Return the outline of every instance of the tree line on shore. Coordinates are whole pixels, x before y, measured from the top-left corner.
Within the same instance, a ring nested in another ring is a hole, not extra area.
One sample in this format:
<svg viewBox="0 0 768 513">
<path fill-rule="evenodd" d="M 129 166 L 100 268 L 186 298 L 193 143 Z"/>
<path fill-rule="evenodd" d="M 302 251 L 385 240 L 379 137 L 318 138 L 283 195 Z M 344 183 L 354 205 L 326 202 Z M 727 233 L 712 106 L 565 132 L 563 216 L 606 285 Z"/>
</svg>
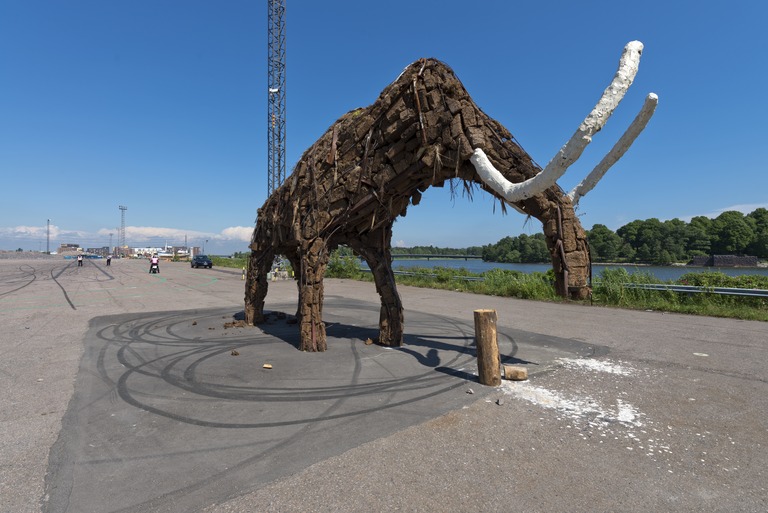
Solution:
<svg viewBox="0 0 768 513">
<path fill-rule="evenodd" d="M 752 255 L 762 259 L 768 259 L 768 209 L 759 208 L 746 215 L 737 211 L 726 211 L 713 219 L 703 216 L 693 217 L 690 222 L 675 219 L 664 221 L 654 218 L 633 221 L 613 231 L 603 224 L 596 224 L 586 232 L 593 262 L 632 263 L 643 263 L 661 265 L 690 262 L 697 255 Z M 431 246 L 395 247 L 391 248 L 392 255 L 414 254 L 423 255 L 480 255 L 484 261 L 506 263 L 543 263 L 551 260 L 543 233 L 505 237 L 494 244 L 464 248 L 447 248 Z M 340 247 L 335 253 L 341 257 L 354 255 L 350 248 Z"/>
<path fill-rule="evenodd" d="M 768 209 L 759 208 L 745 215 L 737 211 L 726 211 L 713 219 L 703 216 L 694 217 L 687 223 L 679 219 L 661 221 L 656 218 L 632 221 L 614 232 L 604 225 L 596 224 L 586 232 L 593 262 L 644 263 L 663 265 L 679 262 L 689 262 L 694 256 L 718 254 L 741 255 L 748 254 L 763 259 L 768 258 Z M 513 263 L 546 262 L 550 260 L 543 234 L 523 235 L 515 237 L 505 237 L 495 244 L 483 246 L 481 254 L 486 261 Z"/>
</svg>

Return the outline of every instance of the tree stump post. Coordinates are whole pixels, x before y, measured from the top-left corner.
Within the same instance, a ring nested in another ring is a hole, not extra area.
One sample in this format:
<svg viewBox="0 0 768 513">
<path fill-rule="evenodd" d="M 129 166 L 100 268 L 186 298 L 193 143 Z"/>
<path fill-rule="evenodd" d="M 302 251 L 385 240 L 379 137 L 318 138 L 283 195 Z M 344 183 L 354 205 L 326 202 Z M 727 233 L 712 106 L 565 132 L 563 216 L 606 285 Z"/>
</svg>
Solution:
<svg viewBox="0 0 768 513">
<path fill-rule="evenodd" d="M 479 309 L 474 311 L 474 318 L 479 380 L 481 384 L 489 386 L 497 386 L 501 385 L 500 360 L 497 339 L 497 315 L 495 310 L 489 309 Z"/>
</svg>

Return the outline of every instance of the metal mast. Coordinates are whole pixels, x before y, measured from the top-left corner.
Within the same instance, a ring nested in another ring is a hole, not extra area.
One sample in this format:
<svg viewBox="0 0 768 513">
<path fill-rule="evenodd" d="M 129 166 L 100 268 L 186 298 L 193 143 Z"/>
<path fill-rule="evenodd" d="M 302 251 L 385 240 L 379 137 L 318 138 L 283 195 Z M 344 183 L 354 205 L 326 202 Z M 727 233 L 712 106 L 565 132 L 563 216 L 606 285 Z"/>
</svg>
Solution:
<svg viewBox="0 0 768 513">
<path fill-rule="evenodd" d="M 120 205 L 119 208 L 121 212 L 121 225 L 119 233 L 119 245 L 121 249 L 120 253 L 122 256 L 125 246 L 125 211 L 127 210 L 127 206 Z"/>
<path fill-rule="evenodd" d="M 275 191 L 285 179 L 286 112 L 285 107 L 286 94 L 285 85 L 286 80 L 285 71 L 286 67 L 285 54 L 285 0 L 268 0 L 268 156 L 268 190 L 269 194 Z"/>
</svg>

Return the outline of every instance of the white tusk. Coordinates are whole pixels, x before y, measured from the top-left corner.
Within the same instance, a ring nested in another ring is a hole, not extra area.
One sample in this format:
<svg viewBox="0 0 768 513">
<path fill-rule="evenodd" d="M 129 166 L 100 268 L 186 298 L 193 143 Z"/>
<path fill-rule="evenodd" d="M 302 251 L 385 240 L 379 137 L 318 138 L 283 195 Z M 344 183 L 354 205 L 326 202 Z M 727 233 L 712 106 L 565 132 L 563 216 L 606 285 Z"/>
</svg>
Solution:
<svg viewBox="0 0 768 513">
<path fill-rule="evenodd" d="M 570 139 L 539 174 L 517 185 L 507 181 L 499 171 L 494 168 L 483 151 L 478 148 L 470 159 L 481 178 L 485 181 L 484 172 L 493 183 L 486 183 L 509 202 L 518 202 L 531 197 L 554 185 L 572 163 L 578 159 L 591 140 L 592 136 L 600 130 L 616 108 L 630 86 L 638 70 L 639 62 L 643 47 L 640 41 L 632 41 L 626 45 L 622 54 L 618 69 L 611 83 L 606 89 L 597 104 Z"/>
<path fill-rule="evenodd" d="M 567 195 L 575 207 L 581 198 L 593 189 L 598 182 L 605 174 L 625 153 L 633 143 L 637 137 L 644 129 L 655 111 L 658 101 L 658 96 L 651 92 L 646 98 L 643 106 L 638 114 L 625 132 L 610 151 L 582 182 L 581 182 Z"/>
</svg>

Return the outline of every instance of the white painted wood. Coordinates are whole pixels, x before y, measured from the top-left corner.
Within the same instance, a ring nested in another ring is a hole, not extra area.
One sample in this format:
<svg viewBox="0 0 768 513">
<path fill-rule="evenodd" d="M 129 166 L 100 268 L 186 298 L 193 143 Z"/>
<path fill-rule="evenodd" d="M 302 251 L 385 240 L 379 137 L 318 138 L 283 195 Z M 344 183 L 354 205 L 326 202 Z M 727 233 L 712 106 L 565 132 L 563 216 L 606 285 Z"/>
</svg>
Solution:
<svg viewBox="0 0 768 513">
<path fill-rule="evenodd" d="M 481 148 L 476 148 L 470 159 L 478 174 L 485 183 L 510 203 L 522 201 L 535 195 L 554 185 L 572 163 L 578 159 L 595 134 L 603 127 L 631 85 L 638 70 L 639 62 L 643 47 L 640 41 L 632 41 L 626 45 L 622 54 L 617 71 L 611 83 L 606 89 L 597 104 L 570 139 L 540 173 L 524 182 L 516 184 L 510 182 L 495 168 Z"/>
<path fill-rule="evenodd" d="M 609 152 L 593 170 L 588 175 L 588 176 L 567 195 L 575 207 L 581 198 L 594 188 L 599 181 L 606 173 L 626 152 L 633 143 L 637 137 L 644 129 L 652 116 L 658 104 L 658 96 L 651 92 L 646 98 L 643 106 L 638 114 L 626 131 Z"/>
</svg>

